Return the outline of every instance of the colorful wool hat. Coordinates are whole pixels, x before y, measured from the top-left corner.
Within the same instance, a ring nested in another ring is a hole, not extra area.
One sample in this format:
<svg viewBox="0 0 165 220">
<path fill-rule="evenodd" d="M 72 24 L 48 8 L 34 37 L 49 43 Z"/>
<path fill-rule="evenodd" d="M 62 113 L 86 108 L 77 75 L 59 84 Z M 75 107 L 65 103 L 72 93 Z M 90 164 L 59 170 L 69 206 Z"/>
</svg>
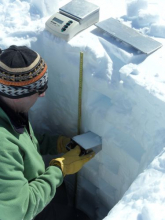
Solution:
<svg viewBox="0 0 165 220">
<path fill-rule="evenodd" d="M 15 99 L 24 97 L 29 96 L 38 92 L 46 90 L 47 86 L 48 78 L 47 66 L 45 62 L 40 56 L 38 53 L 32 50 L 25 46 L 17 46 L 13 45 L 8 48 L 2 51 L 1 49 L 0 52 L 0 95 Z"/>
</svg>

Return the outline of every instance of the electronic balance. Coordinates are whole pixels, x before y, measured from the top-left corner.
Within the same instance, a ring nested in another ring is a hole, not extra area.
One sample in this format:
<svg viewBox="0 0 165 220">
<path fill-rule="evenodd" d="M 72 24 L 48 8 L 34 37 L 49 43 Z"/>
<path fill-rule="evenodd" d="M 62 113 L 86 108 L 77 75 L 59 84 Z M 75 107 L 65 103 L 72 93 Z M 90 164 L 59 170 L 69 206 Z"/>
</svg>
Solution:
<svg viewBox="0 0 165 220">
<path fill-rule="evenodd" d="M 99 21 L 99 7 L 96 5 L 92 3 L 85 1 L 77 0 L 73 0 L 64 6 L 60 8 L 58 12 L 52 15 L 47 21 L 45 25 L 45 28 L 50 32 L 55 35 L 68 41 L 74 36 L 81 31 L 85 29 Z"/>
</svg>

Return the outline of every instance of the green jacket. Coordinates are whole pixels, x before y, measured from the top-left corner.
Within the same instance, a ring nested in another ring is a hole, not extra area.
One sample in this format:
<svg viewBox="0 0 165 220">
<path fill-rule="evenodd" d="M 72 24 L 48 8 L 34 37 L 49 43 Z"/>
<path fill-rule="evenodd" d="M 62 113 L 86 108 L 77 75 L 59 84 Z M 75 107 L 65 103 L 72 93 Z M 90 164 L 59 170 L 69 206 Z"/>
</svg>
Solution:
<svg viewBox="0 0 165 220">
<path fill-rule="evenodd" d="M 33 131 L 30 124 L 30 136 L 26 128 L 22 134 L 17 133 L 5 112 L 0 108 L 0 220 L 29 220 L 33 219 L 36 215 L 42 211 L 45 206 L 49 203 L 54 196 L 56 192 L 56 188 L 61 184 L 63 180 L 63 176 L 61 170 L 55 166 L 51 166 L 46 169 L 41 155 L 40 153 L 45 154 L 50 153 L 56 153 L 54 149 L 56 148 L 57 137 L 51 138 L 42 136 L 38 142 L 34 135 Z"/>
</svg>

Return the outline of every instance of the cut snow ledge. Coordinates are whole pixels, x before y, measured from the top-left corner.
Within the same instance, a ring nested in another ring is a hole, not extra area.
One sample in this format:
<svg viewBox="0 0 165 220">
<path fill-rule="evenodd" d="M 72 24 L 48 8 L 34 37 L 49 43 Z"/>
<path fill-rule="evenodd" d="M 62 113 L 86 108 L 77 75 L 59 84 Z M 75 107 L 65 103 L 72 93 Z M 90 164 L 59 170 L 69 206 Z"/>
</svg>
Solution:
<svg viewBox="0 0 165 220">
<path fill-rule="evenodd" d="M 154 159 L 147 169 L 141 174 L 137 178 L 123 197 L 114 208 L 110 211 L 108 215 L 104 220 L 110 220 L 115 219 L 119 220 L 128 219 L 135 219 L 140 220 L 138 219 L 151 220 L 157 220 L 155 219 L 163 220 L 165 213 L 164 209 L 165 187 L 165 150 L 163 149 L 160 155 Z"/>
</svg>

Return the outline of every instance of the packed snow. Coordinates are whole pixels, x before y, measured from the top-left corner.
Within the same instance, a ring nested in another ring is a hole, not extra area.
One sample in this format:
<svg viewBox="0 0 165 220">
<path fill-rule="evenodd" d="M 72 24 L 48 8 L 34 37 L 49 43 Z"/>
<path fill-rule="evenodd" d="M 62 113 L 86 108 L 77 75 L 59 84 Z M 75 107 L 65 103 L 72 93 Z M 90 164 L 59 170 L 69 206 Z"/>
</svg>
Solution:
<svg viewBox="0 0 165 220">
<path fill-rule="evenodd" d="M 34 129 L 39 132 L 47 132 L 51 134 L 61 134 L 72 137 L 77 135 L 78 101 L 79 66 L 80 51 L 84 54 L 82 110 L 82 118 L 81 133 L 91 131 L 102 137 L 102 150 L 78 173 L 77 207 L 84 211 L 94 220 L 121 220 L 165 220 L 164 202 L 165 194 L 165 91 L 165 17 L 164 12 L 165 2 L 161 0 L 93 0 L 89 1 L 100 7 L 100 22 L 111 17 L 119 20 L 124 24 L 160 42 L 163 46 L 150 55 L 143 54 L 130 46 L 111 37 L 93 25 L 80 33 L 68 42 L 57 37 L 45 30 L 45 21 L 62 6 L 69 2 L 68 0 L 46 0 L 0 0 L 0 48 L 4 49 L 11 45 L 25 45 L 40 53 L 47 63 L 49 71 L 49 88 L 44 98 L 39 99 L 30 112 L 30 116 Z M 73 188 L 72 176 L 65 178 L 70 195 Z"/>
</svg>

